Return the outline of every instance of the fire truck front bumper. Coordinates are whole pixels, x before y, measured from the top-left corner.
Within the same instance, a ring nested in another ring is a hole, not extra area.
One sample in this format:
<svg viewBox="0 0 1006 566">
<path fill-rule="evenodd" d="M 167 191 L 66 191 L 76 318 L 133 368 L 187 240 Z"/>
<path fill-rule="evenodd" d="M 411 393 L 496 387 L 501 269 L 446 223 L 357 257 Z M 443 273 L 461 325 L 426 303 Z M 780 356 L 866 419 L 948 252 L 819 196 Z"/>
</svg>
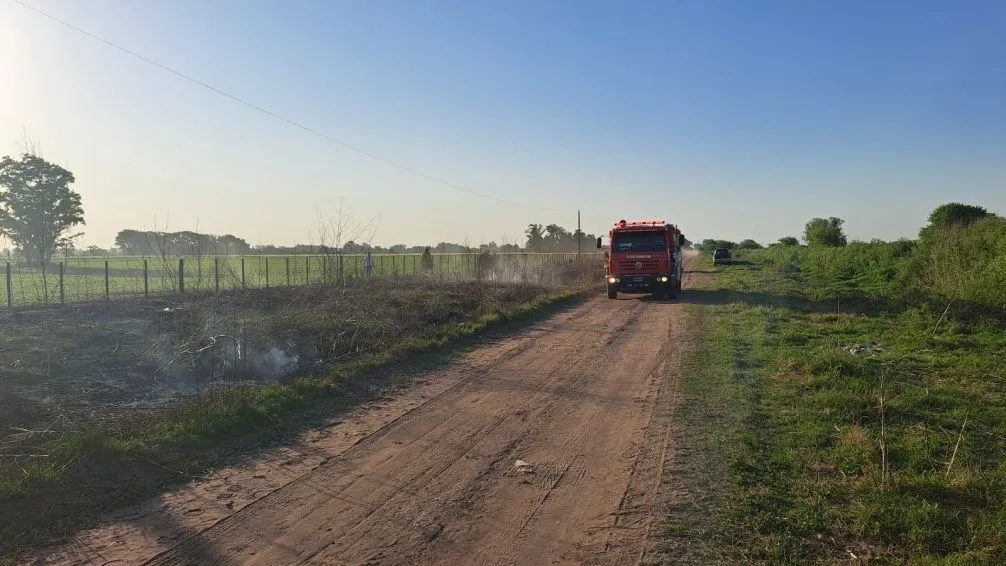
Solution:
<svg viewBox="0 0 1006 566">
<path fill-rule="evenodd" d="M 614 287 L 620 292 L 642 292 L 653 291 L 664 288 L 671 284 L 671 278 L 667 276 L 647 275 L 620 275 L 607 277 L 606 284 L 610 287 Z"/>
</svg>

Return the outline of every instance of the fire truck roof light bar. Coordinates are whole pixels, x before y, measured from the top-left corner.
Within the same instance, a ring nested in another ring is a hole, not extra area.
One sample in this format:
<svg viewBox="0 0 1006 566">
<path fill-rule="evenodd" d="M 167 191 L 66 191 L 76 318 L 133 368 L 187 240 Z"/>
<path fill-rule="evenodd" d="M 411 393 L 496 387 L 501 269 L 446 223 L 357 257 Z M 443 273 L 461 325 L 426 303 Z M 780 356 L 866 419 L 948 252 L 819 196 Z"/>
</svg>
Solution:
<svg viewBox="0 0 1006 566">
<path fill-rule="evenodd" d="M 634 221 L 630 222 L 623 219 L 616 223 L 615 224 L 616 227 L 637 226 L 661 226 L 666 225 L 666 221 L 662 220 Z"/>
</svg>

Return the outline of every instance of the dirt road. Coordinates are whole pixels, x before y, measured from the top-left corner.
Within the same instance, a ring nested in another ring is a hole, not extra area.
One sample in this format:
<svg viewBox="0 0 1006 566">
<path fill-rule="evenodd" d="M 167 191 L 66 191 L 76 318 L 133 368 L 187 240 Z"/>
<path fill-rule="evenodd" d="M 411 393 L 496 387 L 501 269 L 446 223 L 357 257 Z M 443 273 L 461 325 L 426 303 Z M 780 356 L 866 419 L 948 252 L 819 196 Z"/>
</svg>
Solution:
<svg viewBox="0 0 1006 566">
<path fill-rule="evenodd" d="M 39 560 L 47 564 L 589 564 L 634 564 L 658 562 L 655 546 L 663 516 L 660 483 L 665 467 L 673 465 L 673 425 L 669 416 L 677 397 L 678 363 L 689 342 L 682 303 L 597 298 L 515 335 L 483 347 L 389 399 L 367 406 L 305 438 L 300 444 L 265 454 L 241 467 L 219 471 L 209 478 L 117 515 L 109 524 L 78 536 L 73 543 Z"/>
</svg>

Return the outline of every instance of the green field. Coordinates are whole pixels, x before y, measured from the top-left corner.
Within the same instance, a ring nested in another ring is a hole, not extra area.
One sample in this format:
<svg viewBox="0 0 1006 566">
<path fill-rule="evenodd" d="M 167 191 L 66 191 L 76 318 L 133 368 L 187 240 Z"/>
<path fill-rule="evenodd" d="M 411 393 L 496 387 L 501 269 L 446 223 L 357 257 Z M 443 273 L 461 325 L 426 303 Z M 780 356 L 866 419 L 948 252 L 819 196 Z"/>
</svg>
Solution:
<svg viewBox="0 0 1006 566">
<path fill-rule="evenodd" d="M 855 244 L 845 248 L 786 247 L 738 254 L 736 265 L 714 268 L 705 257 L 694 269 L 707 275 L 700 287 L 685 293 L 695 312 L 708 314 L 698 329 L 704 336 L 688 367 L 685 406 L 677 418 L 695 444 L 678 469 L 691 470 L 705 509 L 717 509 L 699 521 L 686 512 L 671 513 L 667 531 L 703 542 L 688 549 L 701 561 L 787 564 L 857 562 L 939 564 L 1002 564 L 1006 559 L 1006 399 L 1003 386 L 1006 351 L 1003 272 L 996 245 L 978 248 L 945 237 L 932 247 L 902 243 Z"/>
<path fill-rule="evenodd" d="M 365 278 L 364 255 L 325 256 L 317 255 L 267 256 L 249 256 L 147 258 L 133 257 L 91 258 L 69 258 L 55 262 L 45 270 L 16 262 L 10 262 L 1 305 L 20 306 L 38 304 L 128 298 L 183 292 L 211 292 L 231 290 L 350 282 Z M 578 262 L 576 253 L 539 253 L 493 254 L 487 259 L 475 253 L 465 254 L 433 254 L 433 268 L 427 272 L 430 276 L 445 278 L 465 278 L 479 275 L 491 280 L 539 280 L 543 269 Z M 403 277 L 424 274 L 420 254 L 374 255 L 374 266 L 371 276 L 375 278 Z M 595 253 L 579 255 L 579 261 L 601 261 Z"/>
</svg>

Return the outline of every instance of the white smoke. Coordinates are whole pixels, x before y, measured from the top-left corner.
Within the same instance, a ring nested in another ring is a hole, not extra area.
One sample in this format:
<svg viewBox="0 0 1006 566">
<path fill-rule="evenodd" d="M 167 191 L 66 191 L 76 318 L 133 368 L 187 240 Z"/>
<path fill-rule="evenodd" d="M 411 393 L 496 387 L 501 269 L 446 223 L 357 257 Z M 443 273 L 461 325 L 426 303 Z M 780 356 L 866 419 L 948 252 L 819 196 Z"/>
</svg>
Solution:
<svg viewBox="0 0 1006 566">
<path fill-rule="evenodd" d="M 276 378 L 285 378 L 296 370 L 299 360 L 299 355 L 295 354 L 291 355 L 276 346 L 272 346 L 268 351 L 262 352 L 257 352 L 253 351 L 248 353 L 248 360 L 254 369 L 254 373 L 258 376 Z"/>
</svg>

